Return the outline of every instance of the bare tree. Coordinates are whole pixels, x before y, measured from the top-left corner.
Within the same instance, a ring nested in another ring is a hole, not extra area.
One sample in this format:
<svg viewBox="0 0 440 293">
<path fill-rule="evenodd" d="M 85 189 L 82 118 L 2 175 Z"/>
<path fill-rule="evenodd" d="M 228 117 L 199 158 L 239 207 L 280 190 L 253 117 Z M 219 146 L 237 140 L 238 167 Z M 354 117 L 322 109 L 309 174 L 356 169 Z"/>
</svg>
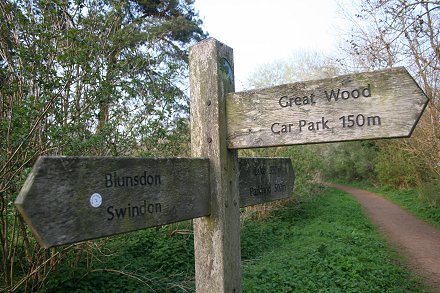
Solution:
<svg viewBox="0 0 440 293">
<path fill-rule="evenodd" d="M 349 50 L 350 54 L 361 69 L 368 70 L 378 69 L 396 66 L 404 66 L 410 71 L 429 98 L 429 104 L 414 134 L 411 139 L 392 141 L 396 145 L 395 149 L 401 149 L 411 154 L 415 158 L 414 163 L 418 165 L 418 169 L 423 173 L 419 176 L 421 181 L 440 180 L 440 59 L 440 1 L 408 0 L 365 0 L 360 2 L 360 10 L 356 16 L 359 23 L 352 31 Z"/>
<path fill-rule="evenodd" d="M 254 72 L 249 77 L 247 83 L 247 88 L 259 88 L 294 82 L 310 80 L 336 76 L 340 71 L 335 60 L 312 51 L 299 51 L 289 59 L 283 60 L 277 60 L 271 63 L 258 66 Z"/>
</svg>

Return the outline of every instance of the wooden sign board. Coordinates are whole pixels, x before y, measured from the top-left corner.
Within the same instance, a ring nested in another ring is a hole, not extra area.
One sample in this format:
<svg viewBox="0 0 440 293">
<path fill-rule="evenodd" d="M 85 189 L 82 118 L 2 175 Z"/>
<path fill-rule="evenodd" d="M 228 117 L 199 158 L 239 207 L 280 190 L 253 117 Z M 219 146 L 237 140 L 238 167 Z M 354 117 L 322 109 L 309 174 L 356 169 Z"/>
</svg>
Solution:
<svg viewBox="0 0 440 293">
<path fill-rule="evenodd" d="M 404 137 L 410 136 L 429 100 L 404 67 L 380 71 L 347 75 L 326 79 L 282 85 L 264 89 L 232 93 L 227 96 L 226 101 L 228 148 L 232 149 L 304 144 L 369 139 Z"/>
<path fill-rule="evenodd" d="M 291 197 L 293 193 L 294 175 L 291 159 L 285 158 L 239 158 L 239 171 L 240 169 L 239 180 L 240 208 L 242 207 L 259 204 Z"/>
<path fill-rule="evenodd" d="M 210 195 L 209 176 L 209 163 L 208 159 L 184 158 L 161 159 L 102 157 L 39 157 L 25 184 L 16 200 L 15 205 L 31 228 L 40 244 L 45 248 L 146 228 L 209 215 L 209 199 Z"/>
</svg>

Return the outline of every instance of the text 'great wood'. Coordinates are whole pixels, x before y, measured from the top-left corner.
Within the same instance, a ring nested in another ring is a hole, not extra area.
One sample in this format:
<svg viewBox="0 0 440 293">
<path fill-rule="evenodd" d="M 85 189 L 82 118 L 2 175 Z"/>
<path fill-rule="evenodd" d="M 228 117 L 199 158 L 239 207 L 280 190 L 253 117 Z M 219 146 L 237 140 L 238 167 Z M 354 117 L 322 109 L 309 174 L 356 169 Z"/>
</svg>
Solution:
<svg viewBox="0 0 440 293">
<path fill-rule="evenodd" d="M 368 139 L 403 137 L 410 136 L 428 102 L 428 98 L 409 74 L 403 67 L 386 70 L 341 76 L 333 78 L 282 85 L 264 89 L 232 93 L 227 96 L 226 104 L 228 148 L 232 149 L 316 143 Z"/>
</svg>

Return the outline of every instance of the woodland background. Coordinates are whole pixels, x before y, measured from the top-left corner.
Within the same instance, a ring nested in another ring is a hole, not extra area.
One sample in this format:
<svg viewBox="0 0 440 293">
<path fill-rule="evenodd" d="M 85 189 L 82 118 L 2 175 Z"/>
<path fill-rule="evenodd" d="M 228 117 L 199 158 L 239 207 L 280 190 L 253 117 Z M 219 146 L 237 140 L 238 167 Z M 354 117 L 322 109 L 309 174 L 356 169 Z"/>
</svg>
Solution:
<svg viewBox="0 0 440 293">
<path fill-rule="evenodd" d="M 13 203 L 37 157 L 42 155 L 91 156 L 189 156 L 189 137 L 188 48 L 208 36 L 201 28 L 202 23 L 193 6 L 193 0 L 129 0 L 117 1 L 105 0 L 9 1 L 0 1 L 0 262 L 1 288 L 8 292 L 41 290 L 49 283 L 49 276 L 59 268 L 70 267 L 73 275 L 79 263 L 91 272 L 101 245 L 99 241 L 45 250 L 39 247 L 25 224 L 14 208 Z M 296 174 L 295 197 L 309 196 L 315 192 L 319 180 L 367 181 L 374 184 L 396 188 L 417 188 L 417 198 L 436 208 L 440 207 L 440 103 L 439 99 L 440 45 L 440 2 L 415 0 L 358 0 L 359 12 L 354 16 L 360 25 L 354 28 L 341 49 L 341 55 L 336 59 L 323 57 L 313 52 L 305 52 L 295 58 L 261 66 L 248 80 L 248 87 L 258 87 L 405 65 L 429 98 L 429 104 L 412 137 L 407 139 L 353 142 L 240 151 L 242 156 L 287 156 L 292 158 Z M 124 240 L 129 244 L 131 235 Z"/>
</svg>

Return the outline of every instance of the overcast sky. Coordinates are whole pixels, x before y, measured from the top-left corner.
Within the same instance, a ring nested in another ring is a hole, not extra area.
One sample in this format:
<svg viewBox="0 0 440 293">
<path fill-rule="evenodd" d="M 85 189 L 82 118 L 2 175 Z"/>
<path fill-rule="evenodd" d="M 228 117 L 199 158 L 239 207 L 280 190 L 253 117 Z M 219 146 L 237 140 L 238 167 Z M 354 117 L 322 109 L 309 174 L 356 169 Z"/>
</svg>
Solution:
<svg viewBox="0 0 440 293">
<path fill-rule="evenodd" d="M 195 7 L 204 23 L 204 28 L 211 36 L 233 48 L 234 54 L 236 85 L 236 90 L 241 90 L 247 79 L 258 64 L 270 63 L 275 60 L 286 59 L 298 51 L 312 50 L 327 55 L 333 54 L 343 40 L 344 34 L 347 30 L 347 22 L 342 20 L 340 10 L 340 0 L 203 0 L 195 0 Z"/>
</svg>

